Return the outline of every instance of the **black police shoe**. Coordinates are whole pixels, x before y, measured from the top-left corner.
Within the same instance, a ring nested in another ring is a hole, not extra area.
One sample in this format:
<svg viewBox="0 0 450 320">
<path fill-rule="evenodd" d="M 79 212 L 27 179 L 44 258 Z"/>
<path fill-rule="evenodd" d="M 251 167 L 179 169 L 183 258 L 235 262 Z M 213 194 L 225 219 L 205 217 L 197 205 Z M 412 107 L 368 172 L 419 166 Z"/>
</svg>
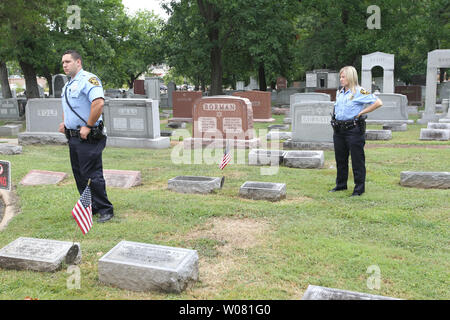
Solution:
<svg viewBox="0 0 450 320">
<path fill-rule="evenodd" d="M 328 191 L 331 192 L 335 192 L 340 191 L 347 190 L 347 188 L 338 188 L 336 187 Z"/>
<path fill-rule="evenodd" d="M 363 194 L 361 193 L 353 192 L 351 196 L 350 197 L 360 196 Z"/>
<path fill-rule="evenodd" d="M 106 213 L 104 214 L 100 213 L 100 216 L 98 220 L 96 221 L 99 223 L 103 223 L 113 218 L 114 214 L 110 213 Z"/>
</svg>

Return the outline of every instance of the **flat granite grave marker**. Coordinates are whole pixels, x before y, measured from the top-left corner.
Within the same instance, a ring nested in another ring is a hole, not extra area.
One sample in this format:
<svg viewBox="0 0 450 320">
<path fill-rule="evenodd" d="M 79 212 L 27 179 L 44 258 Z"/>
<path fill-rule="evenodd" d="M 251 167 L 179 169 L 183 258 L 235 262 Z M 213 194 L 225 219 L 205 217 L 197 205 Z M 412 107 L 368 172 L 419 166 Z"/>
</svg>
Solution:
<svg viewBox="0 0 450 320">
<path fill-rule="evenodd" d="M 442 129 L 430 129 L 422 128 L 420 132 L 420 136 L 419 139 L 422 140 L 429 140 L 446 141 L 450 140 L 450 130 Z"/>
<path fill-rule="evenodd" d="M 283 162 L 283 158 L 286 152 L 287 151 L 279 150 L 273 150 L 257 149 L 253 149 L 249 152 L 248 159 L 249 165 L 278 165 L 282 163 Z"/>
<path fill-rule="evenodd" d="M 407 124 L 405 123 L 400 123 L 402 124 L 396 123 L 393 123 L 389 124 L 383 124 L 383 130 L 390 130 L 391 132 L 395 131 L 396 132 L 403 131 L 407 131 Z"/>
<path fill-rule="evenodd" d="M 198 193 L 205 194 L 214 192 L 214 191 L 222 188 L 224 182 L 223 178 L 216 177 L 194 176 L 178 176 L 169 180 L 168 181 L 168 189 L 176 192 L 183 193 Z"/>
<path fill-rule="evenodd" d="M 5 269 L 26 270 L 31 270 L 45 272 L 53 272 L 60 269 L 64 260 L 68 264 L 77 264 L 81 262 L 81 255 L 80 244 L 66 241 L 62 241 L 43 239 L 20 237 L 7 245 L 0 250 L 0 267 Z M 68 256 L 69 250 L 75 245 L 79 250 L 70 250 L 75 254 Z"/>
<path fill-rule="evenodd" d="M 141 171 L 122 170 L 118 170 L 104 169 L 103 171 L 105 182 L 107 187 L 130 188 L 141 184 Z"/>
<path fill-rule="evenodd" d="M 450 172 L 424 172 L 402 171 L 400 177 L 400 185 L 407 187 L 424 188 L 450 189 Z"/>
<path fill-rule="evenodd" d="M 144 291 L 153 290 L 179 293 L 185 289 L 190 283 L 198 280 L 198 256 L 197 251 L 193 250 L 127 241 L 123 240 L 107 253 L 99 260 L 98 267 L 99 280 L 104 283 L 111 284 L 124 289 L 135 291 Z"/>
<path fill-rule="evenodd" d="M 22 152 L 22 146 L 16 146 L 18 145 L 0 143 L 0 154 L 7 155 L 21 154 Z"/>
<path fill-rule="evenodd" d="M 301 168 L 322 168 L 324 164 L 324 151 L 304 151 L 287 151 L 284 156 L 284 165 L 288 167 Z"/>
<path fill-rule="evenodd" d="M 344 290 L 330 288 L 324 287 L 319 286 L 309 285 L 302 298 L 302 300 L 398 300 L 398 299 L 390 297 L 369 294 Z"/>
<path fill-rule="evenodd" d="M 258 182 L 251 181 L 247 181 L 240 187 L 239 194 L 242 197 L 255 200 L 260 200 L 279 201 L 286 197 L 286 184 L 282 183 Z"/>
<path fill-rule="evenodd" d="M 8 124 L 9 125 L 0 126 L 0 136 L 14 136 L 19 134 L 20 128 L 21 127 L 20 125 Z"/>
<path fill-rule="evenodd" d="M 368 129 L 365 133 L 365 139 L 368 140 L 391 140 L 392 138 L 392 134 L 391 130 L 375 130 Z"/>
<path fill-rule="evenodd" d="M 63 172 L 57 172 L 41 170 L 31 170 L 20 182 L 21 186 L 22 185 L 28 186 L 39 185 L 58 184 L 60 182 L 68 176 L 68 174 Z"/>
</svg>

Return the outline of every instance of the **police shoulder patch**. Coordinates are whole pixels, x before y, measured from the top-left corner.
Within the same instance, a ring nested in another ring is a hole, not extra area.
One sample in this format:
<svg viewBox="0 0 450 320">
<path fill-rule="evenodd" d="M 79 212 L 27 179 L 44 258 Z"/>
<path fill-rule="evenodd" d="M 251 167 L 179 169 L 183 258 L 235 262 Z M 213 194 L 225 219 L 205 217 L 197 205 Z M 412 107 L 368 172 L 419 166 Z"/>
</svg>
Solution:
<svg viewBox="0 0 450 320">
<path fill-rule="evenodd" d="M 360 93 L 365 95 L 369 95 L 370 93 L 371 92 L 364 90 L 366 89 L 361 88 Z"/>
<path fill-rule="evenodd" d="M 94 86 L 98 86 L 100 85 L 98 79 L 96 77 L 92 77 L 90 78 L 89 78 L 88 82 L 94 85 Z"/>
</svg>

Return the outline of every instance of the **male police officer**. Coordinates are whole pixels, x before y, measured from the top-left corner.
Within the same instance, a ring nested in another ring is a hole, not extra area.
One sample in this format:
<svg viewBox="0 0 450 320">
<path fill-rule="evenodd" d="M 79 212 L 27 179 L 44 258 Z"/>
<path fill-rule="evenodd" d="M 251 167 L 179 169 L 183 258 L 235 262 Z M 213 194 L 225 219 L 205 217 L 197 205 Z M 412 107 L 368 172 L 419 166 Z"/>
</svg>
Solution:
<svg viewBox="0 0 450 320">
<path fill-rule="evenodd" d="M 103 89 L 99 79 L 94 75 L 82 69 L 82 60 L 80 54 L 74 50 L 67 50 L 62 57 L 62 63 L 64 71 L 70 78 L 63 88 L 62 99 L 64 121 L 59 125 L 59 131 L 66 134 L 68 139 L 72 169 L 80 195 L 84 190 L 90 177 L 91 181 L 90 186 L 92 194 L 92 208 L 93 214 L 99 213 L 98 223 L 106 222 L 113 217 L 113 206 L 107 198 L 102 166 L 102 152 L 106 144 L 106 137 L 101 134 L 93 139 L 93 132 L 99 132 L 98 127 L 102 125 L 102 114 L 104 103 Z"/>
</svg>

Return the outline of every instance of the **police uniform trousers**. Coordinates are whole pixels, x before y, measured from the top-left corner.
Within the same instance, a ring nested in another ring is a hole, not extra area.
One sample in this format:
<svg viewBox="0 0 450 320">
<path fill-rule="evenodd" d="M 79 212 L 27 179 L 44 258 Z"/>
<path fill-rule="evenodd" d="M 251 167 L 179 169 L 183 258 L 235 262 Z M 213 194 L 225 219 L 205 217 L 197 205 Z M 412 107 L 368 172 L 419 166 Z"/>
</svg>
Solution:
<svg viewBox="0 0 450 320">
<path fill-rule="evenodd" d="M 70 137 L 69 144 L 70 158 L 72 169 L 80 196 L 86 187 L 89 177 L 91 180 L 90 186 L 92 198 L 92 209 L 93 213 L 108 214 L 113 214 L 113 206 L 108 199 L 106 191 L 106 186 L 103 174 L 102 159 L 102 152 L 106 145 L 106 137 L 94 143 L 90 143 L 86 141 L 81 141 L 79 137 Z"/>
<path fill-rule="evenodd" d="M 355 187 L 353 193 L 363 194 L 365 190 L 365 177 L 366 175 L 364 147 L 365 143 L 365 133 L 362 133 L 358 124 L 356 127 L 347 130 L 341 129 L 333 135 L 335 157 L 337 168 L 336 189 L 347 189 L 348 171 L 348 158 L 350 154 L 351 156 Z"/>
</svg>

